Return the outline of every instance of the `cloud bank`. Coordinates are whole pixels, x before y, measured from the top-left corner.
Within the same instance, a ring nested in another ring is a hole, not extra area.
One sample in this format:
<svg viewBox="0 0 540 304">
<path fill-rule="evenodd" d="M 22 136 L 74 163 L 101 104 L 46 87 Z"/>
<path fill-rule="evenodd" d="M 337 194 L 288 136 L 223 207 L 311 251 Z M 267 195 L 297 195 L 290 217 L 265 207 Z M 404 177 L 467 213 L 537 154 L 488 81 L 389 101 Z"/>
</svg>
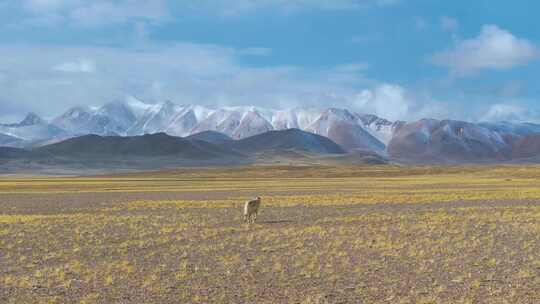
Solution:
<svg viewBox="0 0 540 304">
<path fill-rule="evenodd" d="M 494 122 L 504 121 L 511 122 L 527 122 L 540 123 L 540 114 L 538 111 L 530 109 L 518 104 L 508 104 L 498 103 L 491 106 L 488 110 L 480 119 L 481 121 Z"/>
<path fill-rule="evenodd" d="M 435 64 L 449 68 L 454 75 L 461 76 L 467 76 L 482 70 L 503 70 L 525 65 L 539 57 L 540 53 L 540 49 L 530 41 L 515 36 L 507 30 L 501 29 L 495 25 L 484 25 L 478 37 L 471 39 L 458 41 L 453 49 L 446 50 L 436 54 L 431 57 L 430 61 Z M 451 23 L 446 22 L 446 26 L 449 27 Z"/>
<path fill-rule="evenodd" d="M 79 26 L 92 27 L 125 23 L 130 21 L 147 22 L 160 22 L 169 18 L 169 10 L 167 0 L 94 0 L 90 1 L 82 0 L 16 0 L 18 1 L 7 0 L 6 9 L 10 11 L 14 14 L 21 14 L 22 16 L 14 26 L 22 26 L 39 25 L 37 26 L 67 24 Z"/>
<path fill-rule="evenodd" d="M 436 113 L 419 110 L 424 108 L 404 87 L 367 78 L 363 74 L 370 66 L 364 63 L 352 63 L 321 69 L 317 69 L 295 66 L 252 66 L 244 62 L 246 56 L 271 54 L 269 50 L 228 48 L 215 45 L 180 43 L 173 45 L 149 45 L 143 48 L 135 49 L 96 47 L 72 47 L 50 46 L 36 48 L 26 45 L 0 47 L 0 56 L 12 59 L 8 61 L 0 61 L 0 101 L 4 116 L 23 115 L 27 112 L 34 111 L 45 116 L 57 115 L 71 106 L 80 105 L 96 106 L 131 94 L 149 102 L 171 100 L 180 104 L 198 104 L 212 107 L 242 105 L 252 105 L 270 108 L 289 108 L 299 106 L 326 107 L 344 107 L 361 112 L 374 113 L 392 119 L 403 119 L 416 118 L 419 113 L 427 115 Z"/>
<path fill-rule="evenodd" d="M 451 106 L 421 91 L 454 86 L 453 80 L 437 87 L 437 79 L 421 79 L 412 74 L 407 85 L 367 77 L 384 64 L 359 57 L 360 62 L 346 62 L 324 67 L 320 65 L 304 66 L 276 64 L 291 61 L 282 59 L 278 49 L 257 47 L 233 48 L 220 45 L 180 42 L 157 42 L 157 30 L 172 30 L 167 23 L 184 15 L 209 17 L 218 23 L 225 22 L 220 17 L 239 17 L 237 21 L 242 21 L 244 15 L 274 13 L 292 14 L 309 11 L 340 11 L 392 6 L 405 1 L 393 0 L 230 0 L 171 1 L 167 0 L 144 1 L 140 0 L 0 0 L 0 25 L 6 34 L 15 27 L 9 44 L 0 44 L 0 56 L 10 59 L 0 61 L 0 119 L 19 117 L 32 110 L 46 116 L 53 116 L 73 105 L 97 105 L 132 94 L 149 102 L 169 100 L 179 103 L 213 106 L 252 105 L 275 108 L 286 108 L 298 106 L 344 107 L 361 112 L 372 113 L 393 120 L 412 120 L 427 117 L 464 119 L 518 117 L 533 117 L 524 110 L 505 105 L 505 99 L 517 98 L 524 94 L 527 82 L 509 81 L 498 90 L 478 94 L 469 101 L 457 87 L 448 88 L 445 98 L 457 100 Z M 449 69 L 451 77 L 467 77 L 486 70 L 506 70 L 528 64 L 539 57 L 540 49 L 533 43 L 495 25 L 484 25 L 476 38 L 458 39 L 457 32 L 462 27 L 457 19 L 441 16 L 438 29 L 451 33 L 454 46 L 430 56 L 429 62 Z M 385 42 L 386 37 L 379 32 L 371 30 L 350 39 L 349 43 Z M 37 26 L 56 41 L 56 32 L 68 28 L 66 37 L 60 37 L 57 45 L 40 43 L 41 37 L 34 36 Z M 116 35 L 137 35 L 120 46 Z M 474 111 L 448 111 L 469 104 L 474 107 Z M 485 114 L 481 112 L 489 106 L 488 98 L 498 103 Z M 416 17 L 421 27 L 429 24 L 421 17 Z M 113 47 L 95 45 L 109 41 Z M 66 45 L 64 40 L 81 45 Z M 71 36 L 81 34 L 80 41 Z M 23 45 L 12 41 L 27 41 Z"/>
<path fill-rule="evenodd" d="M 334 0 L 330 1 L 326 0 L 260 0 L 256 1 L 248 0 L 199 0 L 188 5 L 182 4 L 178 6 L 184 6 L 188 9 L 224 16 L 235 16 L 262 11 L 275 11 L 285 13 L 292 13 L 309 10 L 352 10 L 363 9 L 371 7 L 382 7 L 394 5 L 402 1 L 400 0 Z"/>
<path fill-rule="evenodd" d="M 96 66 L 94 62 L 89 60 L 81 59 L 79 61 L 69 62 L 65 62 L 53 67 L 53 70 L 62 72 L 73 73 L 91 73 L 96 72 Z"/>
<path fill-rule="evenodd" d="M 5 0 L 0 2 L 0 9 L 13 15 L 19 14 L 23 17 L 9 25 L 18 27 L 68 24 L 73 26 L 92 27 L 99 27 L 118 24 L 133 23 L 159 23 L 172 20 L 172 12 L 181 12 L 191 14 L 201 14 L 213 16 L 232 17 L 261 12 L 295 13 L 316 10 L 354 10 L 372 7 L 387 7 L 398 3 L 402 0 L 259 0 L 208 0 L 186 1 L 160 0 L 55 0 Z"/>
</svg>

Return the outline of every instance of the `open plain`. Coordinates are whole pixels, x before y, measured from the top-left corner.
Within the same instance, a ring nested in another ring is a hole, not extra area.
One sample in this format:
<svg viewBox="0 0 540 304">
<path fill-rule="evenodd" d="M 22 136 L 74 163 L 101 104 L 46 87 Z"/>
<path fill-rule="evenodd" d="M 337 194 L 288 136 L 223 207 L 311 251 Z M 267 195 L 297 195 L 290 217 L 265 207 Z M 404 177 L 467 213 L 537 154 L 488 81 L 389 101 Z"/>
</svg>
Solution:
<svg viewBox="0 0 540 304">
<path fill-rule="evenodd" d="M 405 167 L 401 166 L 254 166 L 238 168 L 181 169 L 168 171 L 87 177 L 0 176 L 0 303 L 540 303 L 540 166 Z M 261 212 L 255 225 L 242 223 L 242 202 L 253 196 L 262 196 Z"/>
</svg>

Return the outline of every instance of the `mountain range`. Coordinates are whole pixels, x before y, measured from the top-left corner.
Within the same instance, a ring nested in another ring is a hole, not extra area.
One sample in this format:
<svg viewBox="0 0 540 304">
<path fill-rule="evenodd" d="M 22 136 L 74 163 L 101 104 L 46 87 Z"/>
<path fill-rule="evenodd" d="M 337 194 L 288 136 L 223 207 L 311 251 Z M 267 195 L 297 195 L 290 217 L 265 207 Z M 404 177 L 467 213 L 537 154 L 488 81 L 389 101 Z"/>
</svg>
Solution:
<svg viewBox="0 0 540 304">
<path fill-rule="evenodd" d="M 114 101 L 98 107 L 77 106 L 69 109 L 59 116 L 47 121 L 31 113 L 19 124 L 0 124 L 0 145 L 14 147 L 36 147 L 64 140 L 68 138 L 91 134 L 103 136 L 135 136 L 147 134 L 164 133 L 174 136 L 183 137 L 207 131 L 215 131 L 235 139 L 241 139 L 273 130 L 298 129 L 330 138 L 346 150 L 363 150 L 383 152 L 387 143 L 391 139 L 393 130 L 399 124 L 371 115 L 358 114 L 345 109 L 331 108 L 326 109 L 298 108 L 286 110 L 274 110 L 252 107 L 227 107 L 214 109 L 193 105 L 178 105 L 169 101 L 155 104 L 148 104 L 134 98 L 129 98 L 124 101 Z"/>
<path fill-rule="evenodd" d="M 378 156 L 359 152 L 351 154 L 329 139 L 325 137 L 297 129 L 285 129 L 287 130 L 270 131 L 242 139 L 234 140 L 223 134 L 215 131 L 206 131 L 182 138 L 162 133 L 148 134 L 137 136 L 113 136 L 85 135 L 68 139 L 60 142 L 30 149 L 0 147 L 0 172 L 47 172 L 70 171 L 77 174 L 88 173 L 88 170 L 114 171 L 128 169 L 156 169 L 183 166 L 224 166 L 269 163 L 278 163 L 289 162 L 314 164 L 327 163 L 385 163 L 384 159 Z"/>
<path fill-rule="evenodd" d="M 326 154 L 330 153 L 367 153 L 398 161 L 415 162 L 491 162 L 521 160 L 525 159 L 534 160 L 540 155 L 540 125 L 531 123 L 491 122 L 478 123 L 450 120 L 425 119 L 409 122 L 388 120 L 371 114 L 357 113 L 348 109 L 336 108 L 319 109 L 302 107 L 285 110 L 275 110 L 253 107 L 226 107 L 214 109 L 196 105 L 179 105 L 169 101 L 149 104 L 130 96 L 126 100 L 110 102 L 100 107 L 77 106 L 69 109 L 57 117 L 46 120 L 33 113 L 28 114 L 19 124 L 0 124 L 0 147 L 22 148 L 44 151 L 60 144 L 77 144 L 76 140 L 93 140 L 103 151 L 86 150 L 80 152 L 111 153 L 120 149 L 142 149 L 139 153 L 157 155 L 170 151 L 154 150 L 144 145 L 140 147 L 129 147 L 133 138 L 160 141 L 146 143 L 158 146 L 165 150 L 181 143 L 195 146 L 188 149 L 199 155 L 220 154 L 229 150 L 238 152 L 241 144 L 252 153 L 264 150 L 291 150 L 291 142 L 309 146 L 310 153 Z M 147 138 L 143 135 L 161 133 L 158 137 Z M 285 130 L 296 131 L 279 132 Z"/>
</svg>

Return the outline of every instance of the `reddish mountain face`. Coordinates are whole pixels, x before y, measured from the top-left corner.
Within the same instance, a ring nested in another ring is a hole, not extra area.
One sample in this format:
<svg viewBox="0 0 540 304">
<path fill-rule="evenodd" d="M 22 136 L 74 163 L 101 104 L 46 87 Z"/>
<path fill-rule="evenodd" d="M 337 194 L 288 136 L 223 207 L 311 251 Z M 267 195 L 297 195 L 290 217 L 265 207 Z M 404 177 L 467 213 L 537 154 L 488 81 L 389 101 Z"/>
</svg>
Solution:
<svg viewBox="0 0 540 304">
<path fill-rule="evenodd" d="M 475 124 L 459 121 L 426 119 L 412 123 L 406 124 L 397 130 L 388 146 L 388 153 L 391 157 L 399 159 L 406 159 L 425 162 L 440 161 L 453 161 L 457 162 L 464 161 L 488 161 L 509 159 L 511 155 L 511 148 L 502 136 L 498 133 Z"/>
<path fill-rule="evenodd" d="M 513 145 L 512 158 L 517 159 L 530 158 L 540 156 L 540 133 L 535 133 L 537 134 L 532 134 L 519 139 L 514 141 Z"/>
</svg>

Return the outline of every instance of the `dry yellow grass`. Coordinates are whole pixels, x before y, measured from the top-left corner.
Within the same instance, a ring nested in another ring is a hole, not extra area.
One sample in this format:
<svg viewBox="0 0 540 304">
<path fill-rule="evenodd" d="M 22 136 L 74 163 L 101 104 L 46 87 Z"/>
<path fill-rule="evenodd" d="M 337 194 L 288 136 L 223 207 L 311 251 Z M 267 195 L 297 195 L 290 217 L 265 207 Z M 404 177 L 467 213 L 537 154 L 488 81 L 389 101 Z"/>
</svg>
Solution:
<svg viewBox="0 0 540 304">
<path fill-rule="evenodd" d="M 105 177 L 0 179 L 0 303 L 392 303 L 540 303 L 540 210 L 539 167 L 509 167 L 403 168 L 390 167 L 262 167 L 225 170 L 221 169 L 187 170 Z M 260 222 L 248 227 L 241 222 L 241 203 L 247 197 L 262 193 L 263 201 Z"/>
</svg>

